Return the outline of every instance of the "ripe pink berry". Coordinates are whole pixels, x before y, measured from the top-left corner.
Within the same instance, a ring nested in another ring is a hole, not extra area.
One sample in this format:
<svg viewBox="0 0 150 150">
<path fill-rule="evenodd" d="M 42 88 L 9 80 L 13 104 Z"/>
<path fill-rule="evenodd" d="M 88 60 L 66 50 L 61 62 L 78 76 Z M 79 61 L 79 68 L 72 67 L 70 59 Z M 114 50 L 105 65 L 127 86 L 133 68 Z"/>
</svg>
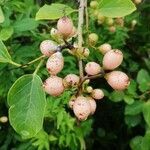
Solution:
<svg viewBox="0 0 150 150">
<path fill-rule="evenodd" d="M 118 90 L 123 90 L 127 88 L 130 83 L 129 77 L 124 73 L 120 71 L 113 71 L 107 74 L 106 75 L 105 77 L 108 83 L 113 89 Z"/>
<path fill-rule="evenodd" d="M 44 40 L 40 45 L 40 49 L 43 55 L 44 54 L 45 56 L 49 56 L 48 57 L 55 53 L 57 48 L 57 44 L 53 41 L 49 40 Z"/>
<path fill-rule="evenodd" d="M 92 62 L 90 62 L 86 64 L 85 68 L 85 72 L 89 75 L 95 75 L 99 73 L 100 73 L 101 69 L 100 65 L 98 63 Z"/>
<path fill-rule="evenodd" d="M 123 53 L 119 50 L 115 49 L 117 50 L 111 50 L 107 52 L 104 56 L 103 61 L 103 68 L 106 70 L 112 70 L 116 68 L 122 63 L 123 59 Z"/>
<path fill-rule="evenodd" d="M 64 65 L 64 59 L 61 53 L 59 52 L 57 52 L 52 55 L 50 57 L 47 62 L 46 66 L 48 70 L 48 72 L 52 75 L 56 75 L 57 74 L 63 69 Z"/>
<path fill-rule="evenodd" d="M 90 97 L 87 97 L 88 100 L 90 104 L 91 110 L 91 114 L 90 112 L 91 115 L 95 113 L 96 109 L 96 103 L 94 99 Z"/>
<path fill-rule="evenodd" d="M 79 76 L 78 76 L 74 74 L 69 74 L 64 78 L 63 82 L 65 87 L 76 86 L 78 85 L 80 79 Z"/>
<path fill-rule="evenodd" d="M 57 23 L 57 28 L 59 32 L 60 32 L 64 39 L 68 38 L 69 36 L 72 32 L 73 27 L 73 23 L 72 20 L 67 17 L 63 17 L 59 19 Z"/>
<path fill-rule="evenodd" d="M 102 45 L 98 47 L 99 51 L 103 54 L 105 54 L 112 49 L 110 44 L 106 43 L 102 44 Z"/>
<path fill-rule="evenodd" d="M 102 99 L 104 96 L 104 92 L 100 89 L 94 89 L 91 94 L 92 98 L 96 99 L 97 100 Z"/>
<path fill-rule="evenodd" d="M 79 96 L 75 101 L 74 105 L 73 106 L 73 110 L 76 117 L 80 120 L 86 120 L 89 115 L 91 112 L 91 107 L 89 102 L 87 98 L 82 96 Z"/>
<path fill-rule="evenodd" d="M 45 92 L 53 96 L 58 96 L 62 94 L 64 90 L 63 82 L 62 78 L 56 76 L 52 76 L 47 79 L 46 80 L 43 85 Z"/>
</svg>

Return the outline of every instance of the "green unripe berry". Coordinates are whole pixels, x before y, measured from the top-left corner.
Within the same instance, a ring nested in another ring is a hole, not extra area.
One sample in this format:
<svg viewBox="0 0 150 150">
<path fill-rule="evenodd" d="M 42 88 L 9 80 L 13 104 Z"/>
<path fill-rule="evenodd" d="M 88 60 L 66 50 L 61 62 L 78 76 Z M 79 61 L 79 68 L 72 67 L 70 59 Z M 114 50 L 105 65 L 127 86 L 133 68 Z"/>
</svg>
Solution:
<svg viewBox="0 0 150 150">
<path fill-rule="evenodd" d="M 88 40 L 90 45 L 95 46 L 98 40 L 98 35 L 96 33 L 93 33 L 89 34 Z"/>
<path fill-rule="evenodd" d="M 98 7 L 98 2 L 96 1 L 91 1 L 90 6 L 93 10 L 94 9 Z"/>
</svg>

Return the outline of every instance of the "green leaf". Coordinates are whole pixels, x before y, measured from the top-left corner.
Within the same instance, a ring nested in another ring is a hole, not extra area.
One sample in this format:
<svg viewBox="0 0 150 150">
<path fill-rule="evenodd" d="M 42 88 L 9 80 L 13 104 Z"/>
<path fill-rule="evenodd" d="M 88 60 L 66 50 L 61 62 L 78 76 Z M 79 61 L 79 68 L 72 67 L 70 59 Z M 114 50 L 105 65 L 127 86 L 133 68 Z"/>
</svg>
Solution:
<svg viewBox="0 0 150 150">
<path fill-rule="evenodd" d="M 8 52 L 7 49 L 1 40 L 0 41 L 0 62 L 5 63 L 7 63 L 11 61 L 11 57 Z"/>
<path fill-rule="evenodd" d="M 114 18 L 117 17 L 121 17 L 131 14 L 134 10 L 135 12 L 136 8 L 134 4 L 131 0 L 101 0 L 99 7 L 100 9 L 100 13 L 105 16 L 108 17 Z"/>
<path fill-rule="evenodd" d="M 76 11 L 77 10 L 75 10 L 68 6 L 63 4 L 53 4 L 49 5 L 45 5 L 39 9 L 39 10 L 36 15 L 36 20 L 51 20 L 60 18 L 64 16 L 64 15 L 68 15 Z"/>
<path fill-rule="evenodd" d="M 140 123 L 141 121 L 141 115 L 137 115 L 133 116 L 125 116 L 125 123 L 130 127 L 134 127 Z"/>
<path fill-rule="evenodd" d="M 150 126 L 150 101 L 146 101 L 148 102 L 144 103 L 143 108 L 143 116 L 148 126 Z"/>
<path fill-rule="evenodd" d="M 137 94 L 136 92 L 137 88 L 137 83 L 133 80 L 131 80 L 130 83 L 130 85 L 129 85 L 127 90 L 129 94 L 133 95 L 134 96 L 138 95 Z"/>
<path fill-rule="evenodd" d="M 45 93 L 43 90 L 42 86 L 42 82 L 39 76 L 35 74 L 36 75 L 25 75 L 19 78 L 13 85 L 9 91 L 8 96 L 8 103 L 10 107 L 9 110 L 9 117 L 10 123 L 17 133 L 21 134 L 23 138 L 30 138 L 35 136 L 40 130 L 42 128 L 44 115 L 46 103 Z"/>
<path fill-rule="evenodd" d="M 124 97 L 124 101 L 128 104 L 130 105 L 134 103 L 134 98 L 133 100 L 132 96 L 126 95 Z"/>
<path fill-rule="evenodd" d="M 139 88 L 141 92 L 144 92 L 148 90 L 149 88 L 150 90 L 150 76 L 148 72 L 149 71 L 147 71 L 143 69 L 141 69 L 138 73 L 137 77 L 137 81 L 139 84 Z"/>
<path fill-rule="evenodd" d="M 0 7 L 0 23 L 3 23 L 5 19 L 4 16 L 1 6 Z"/>
<path fill-rule="evenodd" d="M 110 100 L 114 102 L 119 102 L 123 100 L 124 96 L 124 92 L 122 91 L 113 91 L 109 97 Z"/>
<path fill-rule="evenodd" d="M 141 150 L 150 150 L 150 132 L 148 130 L 142 140 L 141 146 Z"/>
<path fill-rule="evenodd" d="M 2 41 L 6 41 L 7 40 L 12 36 L 13 32 L 14 31 L 12 26 L 4 28 L 2 28 L 2 30 L 0 32 L 0 38 Z"/>
<path fill-rule="evenodd" d="M 37 28 L 38 24 L 37 20 L 36 22 L 35 19 L 31 18 L 24 18 L 24 19 L 16 21 L 13 25 L 14 29 L 16 33 L 19 32 L 27 31 L 32 30 Z"/>
<path fill-rule="evenodd" d="M 137 136 L 133 138 L 130 143 L 131 150 L 141 150 L 141 145 L 143 138 L 142 136 Z"/>
<path fill-rule="evenodd" d="M 141 101 L 134 101 L 134 103 L 130 105 L 127 105 L 125 108 L 125 115 L 136 115 L 142 112 L 143 104 L 143 102 Z"/>
</svg>

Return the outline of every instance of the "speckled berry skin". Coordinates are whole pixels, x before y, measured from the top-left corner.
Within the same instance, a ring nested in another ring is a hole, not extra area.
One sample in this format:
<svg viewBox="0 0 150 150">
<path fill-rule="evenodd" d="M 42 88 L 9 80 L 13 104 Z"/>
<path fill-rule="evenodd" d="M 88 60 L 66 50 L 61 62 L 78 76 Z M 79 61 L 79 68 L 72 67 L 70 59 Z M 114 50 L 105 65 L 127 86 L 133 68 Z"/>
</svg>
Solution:
<svg viewBox="0 0 150 150">
<path fill-rule="evenodd" d="M 91 94 L 92 98 L 93 98 L 97 100 L 99 100 L 103 98 L 104 96 L 104 92 L 100 89 L 94 89 Z"/>
<path fill-rule="evenodd" d="M 41 42 L 40 47 L 41 53 L 44 55 L 49 57 L 50 56 L 55 53 L 57 48 L 57 44 L 53 41 L 49 40 L 43 40 L 45 41 Z"/>
<path fill-rule="evenodd" d="M 123 59 L 123 54 L 120 50 L 114 49 L 116 50 L 111 50 L 106 53 L 103 58 L 103 68 L 106 70 L 112 70 L 116 68 L 122 63 Z"/>
<path fill-rule="evenodd" d="M 107 74 L 106 75 L 105 77 L 108 83 L 114 90 L 118 90 L 121 91 L 127 88 L 130 83 L 129 77 L 124 73 L 120 71 L 113 71 Z"/>
<path fill-rule="evenodd" d="M 87 98 L 82 96 L 79 96 L 75 101 L 74 105 L 73 106 L 73 110 L 75 115 L 78 119 L 78 120 L 82 121 L 87 119 L 87 118 L 91 112 L 91 107 L 89 102 Z"/>
<path fill-rule="evenodd" d="M 52 96 L 58 96 L 62 94 L 64 90 L 63 82 L 62 78 L 61 78 L 57 76 L 52 76 L 47 79 L 46 80 L 43 85 L 43 87 L 46 93 L 50 94 Z"/>
<path fill-rule="evenodd" d="M 90 97 L 87 97 L 88 101 L 89 101 L 91 110 L 90 109 L 91 113 L 89 114 L 93 115 L 95 113 L 96 109 L 96 103 L 94 99 Z"/>
<path fill-rule="evenodd" d="M 69 37 L 72 32 L 73 28 L 73 24 L 72 20 L 67 17 L 63 17 L 59 19 L 57 23 L 57 28 L 59 32 L 63 37 L 65 39 Z"/>
<path fill-rule="evenodd" d="M 64 65 L 64 59 L 61 53 L 59 52 L 56 53 L 52 55 L 51 55 L 46 64 L 46 67 L 48 71 L 51 75 L 56 75 L 57 74 L 63 69 Z"/>
<path fill-rule="evenodd" d="M 79 76 L 78 76 L 74 74 L 69 74 L 64 78 L 63 82 L 65 87 L 74 87 L 78 85 L 79 84 L 79 80 L 80 80 Z"/>
<path fill-rule="evenodd" d="M 75 102 L 76 98 L 75 96 L 72 96 L 70 100 L 69 99 L 69 104 L 68 104 L 71 109 L 73 109 L 73 106 Z"/>
<path fill-rule="evenodd" d="M 104 55 L 105 54 L 112 49 L 110 44 L 106 43 L 102 44 L 102 45 L 98 47 L 99 51 Z"/>
<path fill-rule="evenodd" d="M 92 62 L 90 62 L 86 64 L 85 68 L 85 72 L 89 75 L 95 75 L 99 73 L 100 73 L 101 69 L 100 65 L 98 63 Z"/>
</svg>

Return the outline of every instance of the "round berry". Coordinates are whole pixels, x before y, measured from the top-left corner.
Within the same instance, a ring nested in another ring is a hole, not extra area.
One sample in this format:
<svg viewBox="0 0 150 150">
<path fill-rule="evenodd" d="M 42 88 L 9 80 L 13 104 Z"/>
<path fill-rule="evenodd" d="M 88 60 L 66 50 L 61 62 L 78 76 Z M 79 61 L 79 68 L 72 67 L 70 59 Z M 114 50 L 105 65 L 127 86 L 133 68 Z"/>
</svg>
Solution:
<svg viewBox="0 0 150 150">
<path fill-rule="evenodd" d="M 118 90 L 123 90 L 127 88 L 130 83 L 129 77 L 124 73 L 120 71 L 113 71 L 107 74 L 106 75 L 105 77 L 108 83 L 113 89 Z"/>
<path fill-rule="evenodd" d="M 91 112 L 91 107 L 89 102 L 87 98 L 82 96 L 79 96 L 75 101 L 74 105 L 73 106 L 73 110 L 75 115 L 78 119 L 79 120 L 86 120 L 89 115 Z"/>
<path fill-rule="evenodd" d="M 89 75 L 95 75 L 99 73 L 100 73 L 101 69 L 100 65 L 98 63 L 92 62 L 90 62 L 86 64 L 85 68 L 85 72 Z"/>
<path fill-rule="evenodd" d="M 104 96 L 104 92 L 100 89 L 94 89 L 91 94 L 92 98 L 96 99 L 97 100 L 102 99 Z"/>
<path fill-rule="evenodd" d="M 90 2 L 90 7 L 94 9 L 98 7 L 98 2 L 94 0 Z"/>
<path fill-rule="evenodd" d="M 108 26 L 112 26 L 114 24 L 114 20 L 112 18 L 108 18 L 106 19 L 106 23 Z"/>
<path fill-rule="evenodd" d="M 124 19 L 122 18 L 116 18 L 115 20 L 116 24 L 120 25 L 122 28 L 124 25 Z"/>
<path fill-rule="evenodd" d="M 87 93 L 91 93 L 93 90 L 94 89 L 90 86 L 87 86 L 86 91 Z"/>
<path fill-rule="evenodd" d="M 110 44 L 106 43 L 103 44 L 98 47 L 99 51 L 103 54 L 105 54 L 112 49 Z"/>
<path fill-rule="evenodd" d="M 116 68 L 122 63 L 123 59 L 123 53 L 119 50 L 115 49 L 117 50 L 111 50 L 107 52 L 104 56 L 103 61 L 103 68 L 106 70 L 112 70 Z"/>
<path fill-rule="evenodd" d="M 95 113 L 96 109 L 96 103 L 94 99 L 90 97 L 87 97 L 88 100 L 90 104 L 90 106 L 91 110 L 90 108 L 91 113 L 89 114 L 93 115 Z"/>
<path fill-rule="evenodd" d="M 59 32 L 60 32 L 64 39 L 68 38 L 69 36 L 72 32 L 73 27 L 73 23 L 72 20 L 67 17 L 63 17 L 59 19 L 57 23 L 57 28 Z"/>
<path fill-rule="evenodd" d="M 104 16 L 99 13 L 98 12 L 97 19 L 99 24 L 102 24 L 105 20 L 105 16 Z"/>
<path fill-rule="evenodd" d="M 110 28 L 109 26 L 109 31 L 113 33 L 116 32 L 116 27 L 115 26 L 111 26 Z"/>
<path fill-rule="evenodd" d="M 7 116 L 4 116 L 0 117 L 0 122 L 2 123 L 6 123 L 8 121 L 8 117 Z"/>
<path fill-rule="evenodd" d="M 89 35 L 88 40 L 90 45 L 94 46 L 94 44 L 95 46 L 98 40 L 98 35 L 96 33 L 92 33 L 90 34 Z"/>
<path fill-rule="evenodd" d="M 44 54 L 45 56 L 49 56 L 48 57 L 55 53 L 57 49 L 57 45 L 54 41 L 48 40 L 43 40 L 45 41 L 41 42 L 40 47 L 40 49 L 43 55 Z"/>
<path fill-rule="evenodd" d="M 61 53 L 59 52 L 56 53 L 52 55 L 51 55 L 46 64 L 46 66 L 48 70 L 48 72 L 52 75 L 56 75 L 57 74 L 63 69 L 64 65 L 64 59 Z"/>
<path fill-rule="evenodd" d="M 74 74 L 69 74 L 64 78 L 63 82 L 65 87 L 71 87 L 69 86 L 73 87 L 78 85 L 79 84 L 79 80 L 80 80 L 79 76 L 78 76 Z"/>
<path fill-rule="evenodd" d="M 143 1 L 141 0 L 134 0 L 135 5 L 136 4 L 139 4 Z"/>
<path fill-rule="evenodd" d="M 57 76 L 52 76 L 47 79 L 46 80 L 43 85 L 45 92 L 53 96 L 58 96 L 62 94 L 64 90 L 63 82 L 62 78 L 61 78 Z"/>
</svg>

